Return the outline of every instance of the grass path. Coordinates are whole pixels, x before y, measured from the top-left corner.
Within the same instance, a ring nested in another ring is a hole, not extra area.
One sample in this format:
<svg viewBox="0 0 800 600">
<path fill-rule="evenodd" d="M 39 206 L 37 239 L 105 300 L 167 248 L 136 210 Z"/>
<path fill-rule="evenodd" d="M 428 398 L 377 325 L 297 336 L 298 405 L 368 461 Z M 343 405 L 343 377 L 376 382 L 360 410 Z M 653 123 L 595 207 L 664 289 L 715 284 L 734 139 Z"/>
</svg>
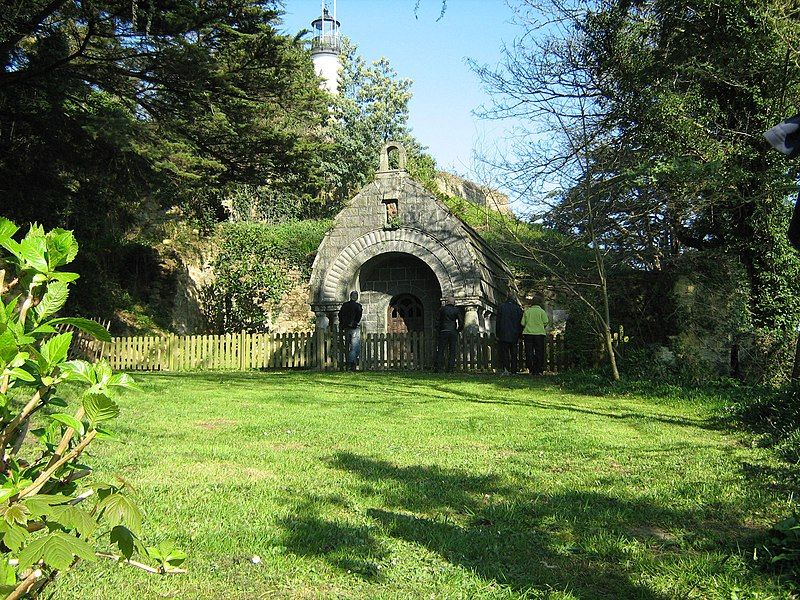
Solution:
<svg viewBox="0 0 800 600">
<path fill-rule="evenodd" d="M 752 562 L 766 526 L 790 509 L 787 493 L 768 477 L 776 468 L 764 450 L 747 447 L 713 422 L 719 399 L 631 394 L 615 398 L 587 395 L 558 380 L 408 374 L 220 373 L 137 376 L 143 391 L 125 396 L 118 428 L 124 442 L 98 444 L 91 461 L 100 480 L 119 474 L 138 488 L 137 499 L 146 511 L 148 543 L 169 539 L 189 553 L 188 574 L 165 579 L 103 562 L 86 564 L 58 581 L 56 599 L 91 599 L 424 598 L 552 598 L 557 599 L 792 598 L 792 584 L 762 572 Z"/>
</svg>

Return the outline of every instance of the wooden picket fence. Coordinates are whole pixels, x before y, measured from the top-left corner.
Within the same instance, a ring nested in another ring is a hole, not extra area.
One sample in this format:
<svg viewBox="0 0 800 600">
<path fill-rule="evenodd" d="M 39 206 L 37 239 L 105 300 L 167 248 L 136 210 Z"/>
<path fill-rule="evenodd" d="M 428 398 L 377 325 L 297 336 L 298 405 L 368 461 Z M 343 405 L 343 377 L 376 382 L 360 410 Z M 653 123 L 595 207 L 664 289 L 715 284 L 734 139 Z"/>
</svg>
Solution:
<svg viewBox="0 0 800 600">
<path fill-rule="evenodd" d="M 306 369 L 337 370 L 344 364 L 344 344 L 342 335 L 330 332 L 252 333 L 243 332 L 238 334 L 214 335 L 185 335 L 118 337 L 103 345 L 101 353 L 114 369 L 126 371 L 160 371 Z M 364 370 L 419 370 L 433 368 L 436 348 L 436 335 L 428 332 L 413 332 L 404 334 L 369 333 L 362 335 L 360 368 Z M 464 334 L 459 337 L 456 369 L 463 371 L 491 372 L 497 368 L 497 341 L 493 334 Z M 563 335 L 550 335 L 546 340 L 546 370 L 553 372 L 563 371 L 567 365 Z M 520 343 L 520 365 L 524 365 L 522 347 Z"/>
</svg>

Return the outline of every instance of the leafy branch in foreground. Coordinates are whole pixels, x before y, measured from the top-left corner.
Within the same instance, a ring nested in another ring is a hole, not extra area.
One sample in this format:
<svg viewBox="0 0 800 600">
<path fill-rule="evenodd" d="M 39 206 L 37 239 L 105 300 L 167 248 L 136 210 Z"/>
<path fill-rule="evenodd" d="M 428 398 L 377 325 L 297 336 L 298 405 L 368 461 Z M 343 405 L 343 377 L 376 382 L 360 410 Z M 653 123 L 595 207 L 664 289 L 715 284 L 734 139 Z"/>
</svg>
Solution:
<svg viewBox="0 0 800 600">
<path fill-rule="evenodd" d="M 88 319 L 55 317 L 68 298 L 69 286 L 79 275 L 59 269 L 73 261 L 79 249 L 72 232 L 57 228 L 48 232 L 34 224 L 19 242 L 14 237 L 20 229 L 10 221 L 0 217 L 0 409 L 0 447 L 2 454 L 0 489 L 0 594 L 10 600 L 37 595 L 59 572 L 74 566 L 79 559 L 92 560 L 97 555 L 122 560 L 158 573 L 176 572 L 186 556 L 178 551 L 144 547 L 140 539 L 142 512 L 123 491 L 128 484 L 81 485 L 92 469 L 79 461 L 87 448 L 95 439 L 116 439 L 105 424 L 120 414 L 115 394 L 134 385 L 127 374 L 114 374 L 106 361 L 92 363 L 82 360 L 67 360 L 73 332 L 60 332 L 59 325 L 70 325 L 103 341 L 111 341 L 105 328 Z M 80 403 L 74 409 L 56 393 L 59 385 L 66 380 L 80 388 Z M 95 552 L 95 547 L 104 536 L 119 549 L 120 555 Z M 130 560 L 136 552 L 160 563 L 156 568 Z M 39 427 L 31 430 L 34 420 Z"/>
</svg>

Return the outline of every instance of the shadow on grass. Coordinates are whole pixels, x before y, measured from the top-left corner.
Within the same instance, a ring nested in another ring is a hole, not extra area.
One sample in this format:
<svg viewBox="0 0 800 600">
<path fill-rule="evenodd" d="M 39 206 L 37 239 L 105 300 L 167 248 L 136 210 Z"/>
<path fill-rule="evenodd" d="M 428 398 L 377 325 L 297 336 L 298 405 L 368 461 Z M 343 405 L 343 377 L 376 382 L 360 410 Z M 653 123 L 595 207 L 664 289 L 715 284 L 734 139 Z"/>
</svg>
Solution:
<svg viewBox="0 0 800 600">
<path fill-rule="evenodd" d="M 475 475 L 434 465 L 401 466 L 352 453 L 338 453 L 328 461 L 331 467 L 356 475 L 367 484 L 377 506 L 366 511 L 375 526 L 344 527 L 307 512 L 308 505 L 282 524 L 287 528 L 285 543 L 290 552 L 320 556 L 338 568 L 347 569 L 370 581 L 379 581 L 380 568 L 374 561 L 387 558 L 388 552 L 377 539 L 382 534 L 424 547 L 448 562 L 517 592 L 562 590 L 584 599 L 618 599 L 665 600 L 669 597 L 636 581 L 644 570 L 631 558 L 637 554 L 650 554 L 646 560 L 680 560 L 675 550 L 689 543 L 696 551 L 738 553 L 738 546 L 753 547 L 753 532 L 735 524 L 736 518 L 717 505 L 712 516 L 701 510 L 677 510 L 645 500 L 624 499 L 593 491 L 574 491 L 521 497 L 493 475 Z M 707 562 L 703 564 L 704 576 L 712 576 L 717 568 L 722 572 L 724 560 L 717 565 Z M 718 522 L 734 524 L 720 535 Z M 498 503 L 494 499 L 496 495 L 513 499 Z"/>
<path fill-rule="evenodd" d="M 772 490 L 779 493 L 789 495 L 795 495 L 800 487 L 800 465 L 783 462 L 771 464 L 744 462 L 741 465 L 741 470 L 745 477 L 759 487 Z"/>
<path fill-rule="evenodd" d="M 652 420 L 671 425 L 695 427 L 710 430 L 723 430 L 727 425 L 718 418 L 695 418 L 671 415 L 658 410 L 658 402 L 639 404 L 651 409 L 646 411 L 593 408 L 565 401 L 559 397 L 564 393 L 568 394 L 615 397 L 640 394 L 651 399 L 658 397 L 684 399 L 692 396 L 693 392 L 678 386 L 637 382 L 613 384 L 594 373 L 570 375 L 532 379 L 526 376 L 502 378 L 492 374 L 435 374 L 422 371 L 337 373 L 305 371 L 265 372 L 204 372 L 159 374 L 144 383 L 146 391 L 157 391 L 167 387 L 171 379 L 191 377 L 194 384 L 225 385 L 268 385 L 274 390 L 278 385 L 295 392 L 300 384 L 306 391 L 309 385 L 318 386 L 328 395 L 335 390 L 357 396 L 360 403 L 400 402 L 412 398 L 415 403 L 441 401 L 450 398 L 473 403 L 534 407 L 547 410 L 577 413 L 618 420 Z M 281 401 L 294 402 L 290 393 Z M 297 398 L 297 402 L 308 402 L 306 398 Z M 536 392 L 537 398 L 531 398 L 529 392 Z M 509 395 L 508 391 L 516 391 L 520 394 Z"/>
<path fill-rule="evenodd" d="M 328 520 L 320 516 L 318 501 L 305 501 L 296 507 L 292 514 L 281 521 L 280 525 L 284 528 L 283 545 L 296 555 L 305 556 L 320 557 L 337 569 L 353 574 L 367 581 L 379 582 L 381 578 L 380 564 L 386 555 L 386 551 L 367 526 Z"/>
<path fill-rule="evenodd" d="M 545 400 L 539 400 L 530 398 L 521 400 L 517 399 L 509 399 L 501 394 L 494 396 L 485 393 L 479 394 L 456 391 L 446 387 L 433 385 L 431 389 L 456 397 L 464 401 L 486 404 L 499 404 L 513 406 L 528 406 L 547 410 L 571 412 L 619 420 L 650 420 L 672 425 L 694 427 L 711 430 L 719 430 L 723 425 L 714 419 L 694 419 L 687 417 L 678 417 L 656 412 L 638 412 L 621 409 L 614 411 L 588 408 L 554 398 Z M 508 384 L 502 383 L 501 388 L 529 390 L 534 389 L 545 391 L 549 388 L 542 384 Z"/>
</svg>

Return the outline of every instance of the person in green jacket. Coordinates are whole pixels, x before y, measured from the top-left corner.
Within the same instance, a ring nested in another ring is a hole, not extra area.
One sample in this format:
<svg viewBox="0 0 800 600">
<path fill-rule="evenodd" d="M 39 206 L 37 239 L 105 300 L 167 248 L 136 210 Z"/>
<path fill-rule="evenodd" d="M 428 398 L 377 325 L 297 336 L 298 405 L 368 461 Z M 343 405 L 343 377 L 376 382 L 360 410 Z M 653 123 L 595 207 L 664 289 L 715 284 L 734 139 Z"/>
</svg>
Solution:
<svg viewBox="0 0 800 600">
<path fill-rule="evenodd" d="M 545 356 L 545 337 L 549 321 L 546 311 L 542 308 L 540 301 L 534 300 L 533 304 L 525 310 L 522 319 L 522 334 L 525 353 L 526 365 L 530 375 L 541 375 L 543 372 Z"/>
</svg>

